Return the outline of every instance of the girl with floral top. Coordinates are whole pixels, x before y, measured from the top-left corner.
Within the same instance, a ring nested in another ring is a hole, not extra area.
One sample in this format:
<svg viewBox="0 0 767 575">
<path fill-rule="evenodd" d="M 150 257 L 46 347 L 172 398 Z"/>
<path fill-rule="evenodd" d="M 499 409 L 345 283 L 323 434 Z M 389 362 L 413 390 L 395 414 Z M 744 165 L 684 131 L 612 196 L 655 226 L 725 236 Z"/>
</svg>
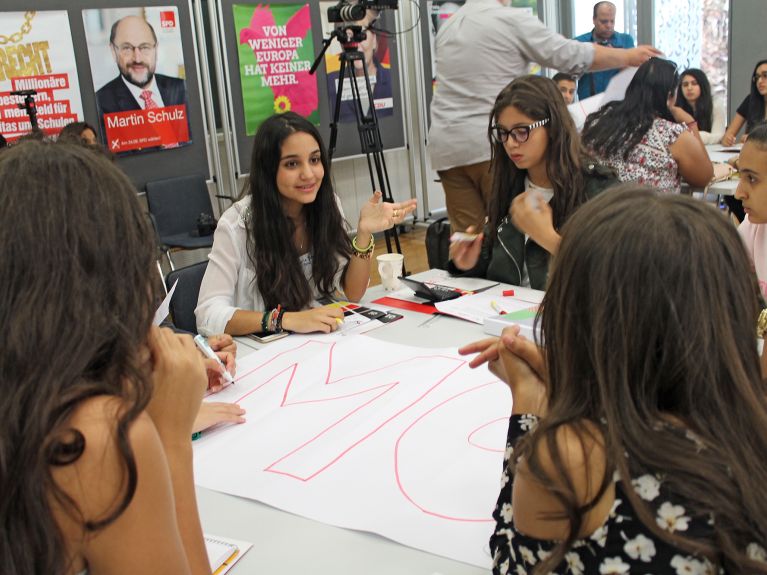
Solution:
<svg viewBox="0 0 767 575">
<path fill-rule="evenodd" d="M 679 77 L 674 63 L 660 58 L 651 58 L 639 68 L 628 86 L 624 100 L 610 102 L 588 117 L 582 133 L 583 144 L 593 154 L 616 171 L 620 180 L 654 187 L 665 193 L 680 193 L 682 178 L 693 187 L 705 187 L 713 177 L 713 168 L 699 134 L 697 124 L 693 116 L 675 105 Z"/>
<path fill-rule="evenodd" d="M 463 347 L 462 354 L 479 353 L 470 366 L 485 364 L 511 387 L 513 402 L 500 494 L 494 514 L 496 528 L 490 542 L 495 573 L 620 574 L 767 574 L 767 501 L 762 490 L 767 481 L 767 391 L 761 377 L 754 328 L 759 311 L 758 295 L 747 254 L 734 227 L 708 206 L 684 196 L 658 194 L 646 188 L 627 186 L 585 204 L 566 225 L 538 318 L 545 350 L 508 327 L 501 339 L 491 338 Z"/>
</svg>

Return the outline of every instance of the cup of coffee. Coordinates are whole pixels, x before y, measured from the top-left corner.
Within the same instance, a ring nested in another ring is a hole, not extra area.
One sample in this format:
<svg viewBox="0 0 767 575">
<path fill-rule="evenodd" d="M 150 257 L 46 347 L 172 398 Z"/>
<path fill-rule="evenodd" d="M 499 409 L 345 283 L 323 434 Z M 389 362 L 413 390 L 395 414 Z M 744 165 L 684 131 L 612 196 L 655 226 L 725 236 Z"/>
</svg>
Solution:
<svg viewBox="0 0 767 575">
<path fill-rule="evenodd" d="M 394 253 L 388 253 L 377 256 L 378 270 L 384 289 L 388 291 L 392 291 L 398 289 L 400 285 L 398 278 L 402 276 L 404 257 L 402 254 Z"/>
</svg>

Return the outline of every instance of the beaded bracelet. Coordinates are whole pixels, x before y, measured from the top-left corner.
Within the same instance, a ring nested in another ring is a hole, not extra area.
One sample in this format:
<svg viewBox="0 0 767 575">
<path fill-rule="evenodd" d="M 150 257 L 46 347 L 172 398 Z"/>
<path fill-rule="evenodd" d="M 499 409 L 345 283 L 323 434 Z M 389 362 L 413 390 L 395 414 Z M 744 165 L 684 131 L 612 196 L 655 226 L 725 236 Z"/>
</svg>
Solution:
<svg viewBox="0 0 767 575">
<path fill-rule="evenodd" d="M 273 330 L 277 333 L 280 333 L 284 331 L 282 324 L 283 318 L 286 310 L 284 308 L 280 309 L 277 315 L 275 323 L 275 330 Z"/>
<path fill-rule="evenodd" d="M 277 333 L 277 319 L 279 315 L 282 305 L 278 304 L 277 308 L 273 309 L 270 314 L 269 327 L 269 331 L 273 333 Z"/>
<path fill-rule="evenodd" d="M 375 240 L 373 235 L 371 233 L 371 237 L 369 245 L 364 249 L 359 247 L 356 242 L 357 236 L 352 239 L 352 246 L 354 251 L 354 255 L 362 259 L 371 259 L 375 246 Z"/>
<path fill-rule="evenodd" d="M 269 311 L 264 311 L 262 316 L 261 323 L 261 331 L 265 333 L 266 332 L 268 331 L 268 325 L 270 313 Z"/>
</svg>

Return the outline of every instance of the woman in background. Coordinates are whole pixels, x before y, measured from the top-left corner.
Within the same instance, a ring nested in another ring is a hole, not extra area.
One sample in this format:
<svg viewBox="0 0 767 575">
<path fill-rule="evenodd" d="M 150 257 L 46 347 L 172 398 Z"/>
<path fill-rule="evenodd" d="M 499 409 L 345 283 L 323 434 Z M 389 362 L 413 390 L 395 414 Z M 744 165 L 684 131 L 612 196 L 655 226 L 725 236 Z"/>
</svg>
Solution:
<svg viewBox="0 0 767 575">
<path fill-rule="evenodd" d="M 630 185 L 587 203 L 567 223 L 539 314 L 541 335 L 537 345 L 507 327 L 502 336 L 467 345 L 460 353 L 481 353 L 470 363 L 474 367 L 488 361 L 491 370 L 509 385 L 513 399 L 501 488 L 495 512 L 496 530 L 490 541 L 495 573 L 576 573 L 731 574 L 767 574 L 767 500 L 763 493 L 767 470 L 767 389 L 761 375 L 754 329 L 761 306 L 746 252 L 735 228 L 711 207 L 686 196 L 661 194 Z"/>
<path fill-rule="evenodd" d="M 728 127 L 722 140 L 722 145 L 731 146 L 735 144 L 738 133 L 745 124 L 745 136 L 759 122 L 767 119 L 767 59 L 757 62 L 751 80 L 750 92 L 737 109 L 735 116 Z"/>
<path fill-rule="evenodd" d="M 191 432 L 207 382 L 203 359 L 190 338 L 151 326 L 156 300 L 154 235 L 128 178 L 110 162 L 79 145 L 26 141 L 0 154 L 0 246 L 0 328 L 4 336 L 0 358 L 0 525 L 0 572 L 48 575 L 139 573 L 155 572 L 209 574 L 210 570 L 198 516 L 193 479 Z"/>
<path fill-rule="evenodd" d="M 493 191 L 490 204 L 489 233 L 479 235 L 471 241 L 453 242 L 450 247 L 449 271 L 455 275 L 465 274 L 516 285 L 528 284 L 535 289 L 545 289 L 549 255 L 558 252 L 559 229 L 582 204 L 616 182 L 615 175 L 592 159 L 584 157 L 576 128 L 556 84 L 548 78 L 529 75 L 515 79 L 498 94 L 490 117 L 488 136 L 492 147 Z"/>
<path fill-rule="evenodd" d="M 697 124 L 692 115 L 674 105 L 679 78 L 674 63 L 658 58 L 652 58 L 640 66 L 630 83 L 623 100 L 610 102 L 587 118 L 582 134 L 583 145 L 600 160 L 614 169 L 622 182 L 633 182 L 654 187 L 664 193 L 680 193 L 682 178 L 693 187 L 704 188 L 713 178 L 713 168 L 698 132 Z"/>
<path fill-rule="evenodd" d="M 207 335 L 225 332 L 234 335 L 288 331 L 304 333 L 335 331 L 344 313 L 336 306 L 309 307 L 319 296 L 339 297 L 357 301 L 363 296 L 369 283 L 370 261 L 374 247 L 373 234 L 400 224 L 416 207 L 415 199 L 399 203 L 381 202 L 381 192 L 376 192 L 361 208 L 355 238 L 350 241 L 345 220 L 331 182 L 329 161 L 318 130 L 311 122 L 292 112 L 271 116 L 260 127 L 254 140 L 248 195 L 223 213 L 219 221 L 195 312 L 199 331 Z"/>
<path fill-rule="evenodd" d="M 706 145 L 719 143 L 725 132 L 725 114 L 723 104 L 718 100 L 713 99 L 710 84 L 706 75 L 701 69 L 691 68 L 682 72 L 676 100 L 677 105 L 683 110 L 692 116 L 697 123 L 698 131 L 702 141 Z"/>
<path fill-rule="evenodd" d="M 98 140 L 96 134 L 96 130 L 89 124 L 85 122 L 72 122 L 64 127 L 59 134 L 58 139 L 64 142 L 74 139 L 78 139 L 83 143 L 93 146 L 98 145 Z"/>
<path fill-rule="evenodd" d="M 761 60 L 756 65 L 752 76 L 750 92 L 742 102 L 721 141 L 724 146 L 734 146 L 739 131 L 745 125 L 744 141 L 756 125 L 765 120 L 767 116 L 767 60 Z M 740 198 L 733 196 L 725 196 L 724 199 L 730 211 L 739 222 L 743 222 L 746 215 Z M 735 167 L 739 167 L 739 161 L 737 158 L 734 162 Z"/>
</svg>

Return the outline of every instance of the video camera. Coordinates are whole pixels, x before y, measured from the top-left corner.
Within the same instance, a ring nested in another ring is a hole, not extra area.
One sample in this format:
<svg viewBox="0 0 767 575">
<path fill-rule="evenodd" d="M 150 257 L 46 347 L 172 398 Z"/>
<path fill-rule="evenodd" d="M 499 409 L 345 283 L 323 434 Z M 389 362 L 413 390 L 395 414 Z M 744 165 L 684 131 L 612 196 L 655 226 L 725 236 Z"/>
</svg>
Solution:
<svg viewBox="0 0 767 575">
<path fill-rule="evenodd" d="M 348 0 L 340 0 L 337 5 L 328 8 L 327 15 L 329 22 L 354 22 L 364 19 L 366 14 L 367 9 L 374 9 L 378 10 L 389 9 L 398 9 L 398 0 L 360 0 L 354 4 Z"/>
</svg>

